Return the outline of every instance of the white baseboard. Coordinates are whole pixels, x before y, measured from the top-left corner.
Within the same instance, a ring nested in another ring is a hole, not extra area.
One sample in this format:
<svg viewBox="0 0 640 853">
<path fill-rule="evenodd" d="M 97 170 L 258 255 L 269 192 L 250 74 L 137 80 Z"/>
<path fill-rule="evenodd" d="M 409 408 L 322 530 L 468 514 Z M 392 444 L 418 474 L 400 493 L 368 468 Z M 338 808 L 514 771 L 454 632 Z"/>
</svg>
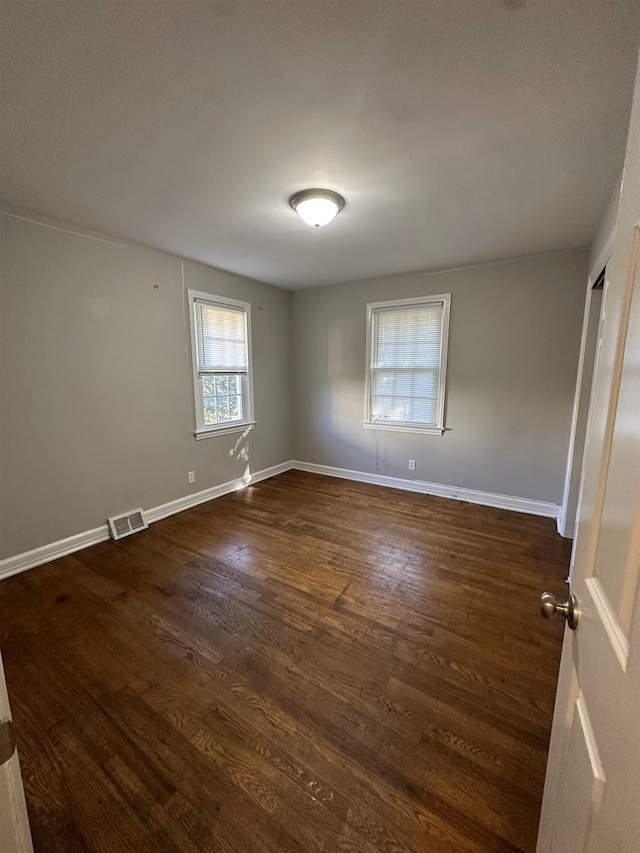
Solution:
<svg viewBox="0 0 640 853">
<path fill-rule="evenodd" d="M 498 508 L 557 519 L 560 507 L 556 504 L 511 496 L 456 487 L 416 480 L 411 480 L 338 468 L 293 460 L 290 467 L 297 470 L 337 477 L 351 480 L 452 499 Z"/>
<path fill-rule="evenodd" d="M 240 478 L 185 496 L 145 511 L 146 520 L 151 523 L 200 504 L 293 469 L 425 494 L 448 498 L 535 515 L 554 518 L 559 521 L 560 507 L 556 504 L 414 480 L 410 480 L 298 461 L 288 461 L 254 473 L 250 477 Z M 7 577 L 67 555 L 110 538 L 106 524 L 101 526 L 8 558 L 0 561 L 0 580 Z"/>
<path fill-rule="evenodd" d="M 46 563 L 110 538 L 107 524 L 101 526 L 34 549 L 11 557 L 0 560 L 0 580 L 42 564 Z"/>
<path fill-rule="evenodd" d="M 287 462 L 252 473 L 250 476 L 236 479 L 183 497 L 145 511 L 145 518 L 150 523 L 154 522 L 197 505 L 238 490 L 248 485 L 253 484 L 285 472 L 291 468 L 291 462 Z"/>
<path fill-rule="evenodd" d="M 5 559 L 0 560 L 0 580 L 42 564 L 49 562 L 110 538 L 107 524 Z M 274 476 L 290 469 L 292 463 L 286 462 L 254 473 L 249 477 L 239 478 L 183 497 L 145 511 L 145 516 L 149 524 L 202 503 L 235 491 L 246 486 Z"/>
<path fill-rule="evenodd" d="M 567 538 L 565 535 L 566 529 L 566 517 L 565 512 L 566 506 L 565 508 L 564 504 L 558 507 L 558 512 L 556 520 L 557 531 L 562 538 Z M 572 538 L 574 537 L 567 537 Z"/>
</svg>

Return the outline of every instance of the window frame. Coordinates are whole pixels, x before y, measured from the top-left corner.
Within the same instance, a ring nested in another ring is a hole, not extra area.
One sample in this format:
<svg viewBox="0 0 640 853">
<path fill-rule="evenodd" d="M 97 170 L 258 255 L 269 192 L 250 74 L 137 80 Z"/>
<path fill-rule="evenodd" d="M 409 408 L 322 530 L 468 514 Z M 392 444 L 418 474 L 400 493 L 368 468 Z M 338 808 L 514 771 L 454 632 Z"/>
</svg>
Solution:
<svg viewBox="0 0 640 853">
<path fill-rule="evenodd" d="M 188 290 L 187 295 L 189 312 L 195 413 L 196 427 L 193 433 L 197 441 L 219 435 L 240 433 L 253 429 L 256 424 L 254 417 L 251 308 L 251 303 L 194 290 Z M 198 301 L 218 307 L 242 309 L 245 317 L 247 353 L 247 374 L 240 374 L 243 405 L 243 421 L 232 421 L 220 424 L 204 424 L 204 403 L 202 395 L 198 362 L 197 333 L 195 315 L 195 306 Z"/>
<path fill-rule="evenodd" d="M 397 432 L 442 435 L 445 430 L 447 363 L 449 335 L 451 293 L 441 294 L 386 301 L 367 303 L 366 356 L 365 413 L 362 428 Z M 438 388 L 437 421 L 435 425 L 404 422 L 377 421 L 372 418 L 371 395 L 372 384 L 373 330 L 374 313 L 380 309 L 413 306 L 431 305 L 442 305 L 442 328 L 440 358 L 440 370 Z"/>
</svg>

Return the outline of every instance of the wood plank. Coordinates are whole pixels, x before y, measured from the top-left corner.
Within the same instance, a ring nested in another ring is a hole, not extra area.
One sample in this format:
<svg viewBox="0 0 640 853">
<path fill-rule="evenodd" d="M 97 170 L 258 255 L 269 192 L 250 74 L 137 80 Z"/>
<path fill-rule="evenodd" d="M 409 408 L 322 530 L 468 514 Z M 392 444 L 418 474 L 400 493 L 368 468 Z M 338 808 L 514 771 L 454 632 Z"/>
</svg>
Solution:
<svg viewBox="0 0 640 853">
<path fill-rule="evenodd" d="M 0 635 L 36 849 L 56 853 L 104 851 L 219 851 L 227 853 L 332 851 L 418 853 L 425 851 L 534 851 L 563 628 L 538 617 L 538 596 L 543 587 L 563 596 L 570 549 L 546 519 L 298 472 L 288 473 L 158 522 L 134 537 L 98 545 L 0 583 Z"/>
</svg>

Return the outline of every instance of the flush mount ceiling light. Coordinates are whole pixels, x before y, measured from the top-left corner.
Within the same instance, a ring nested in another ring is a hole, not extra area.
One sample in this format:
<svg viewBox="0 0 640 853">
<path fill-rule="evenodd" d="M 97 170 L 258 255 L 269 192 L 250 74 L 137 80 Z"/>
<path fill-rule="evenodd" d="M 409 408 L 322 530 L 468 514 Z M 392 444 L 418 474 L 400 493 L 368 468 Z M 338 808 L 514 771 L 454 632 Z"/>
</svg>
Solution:
<svg viewBox="0 0 640 853">
<path fill-rule="evenodd" d="M 298 192 L 291 197 L 290 202 L 291 207 L 295 210 L 303 221 L 309 225 L 317 227 L 325 225 L 332 221 L 345 204 L 344 198 L 337 193 L 330 190 L 320 189 L 309 189 Z"/>
</svg>

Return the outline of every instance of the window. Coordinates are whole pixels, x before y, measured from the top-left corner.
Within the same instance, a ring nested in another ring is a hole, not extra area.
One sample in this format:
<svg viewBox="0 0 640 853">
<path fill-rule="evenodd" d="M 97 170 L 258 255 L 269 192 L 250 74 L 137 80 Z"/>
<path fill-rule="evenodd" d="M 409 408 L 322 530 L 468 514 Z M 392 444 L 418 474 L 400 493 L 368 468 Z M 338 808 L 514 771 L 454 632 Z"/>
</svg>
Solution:
<svg viewBox="0 0 640 853">
<path fill-rule="evenodd" d="M 368 304 L 368 371 L 367 375 L 365 428 L 370 428 L 440 434 L 444 433 L 445 381 L 449 318 L 450 294 L 420 298 Z"/>
<path fill-rule="evenodd" d="M 206 438 L 216 434 L 241 431 L 254 426 L 252 419 L 252 403 L 250 304 L 189 290 L 189 298 L 193 361 L 196 417 L 196 439 Z"/>
</svg>

